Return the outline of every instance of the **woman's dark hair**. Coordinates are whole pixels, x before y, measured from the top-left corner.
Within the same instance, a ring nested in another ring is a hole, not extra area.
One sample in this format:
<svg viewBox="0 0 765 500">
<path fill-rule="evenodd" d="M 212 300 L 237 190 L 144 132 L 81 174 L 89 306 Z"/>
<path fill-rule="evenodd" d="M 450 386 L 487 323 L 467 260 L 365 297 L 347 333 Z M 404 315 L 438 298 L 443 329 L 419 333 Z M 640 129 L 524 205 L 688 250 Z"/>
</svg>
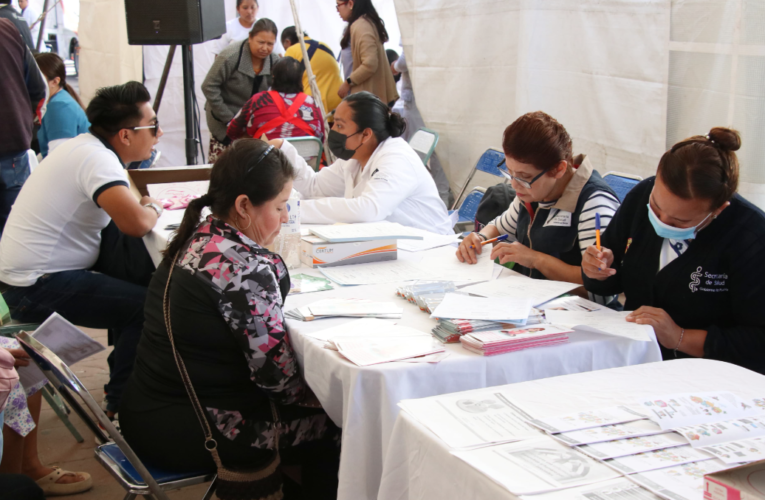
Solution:
<svg viewBox="0 0 765 500">
<path fill-rule="evenodd" d="M 505 155 L 521 163 L 530 164 L 542 171 L 549 171 L 564 160 L 573 166 L 572 140 L 564 127 L 556 120 L 542 111 L 537 111 L 522 115 L 506 128 L 503 135 L 503 148 Z"/>
<path fill-rule="evenodd" d="M 70 85 L 66 83 L 66 72 L 64 62 L 57 54 L 51 53 L 39 53 L 34 56 L 40 69 L 49 82 L 59 76 L 60 80 L 59 87 L 67 91 L 74 100 L 84 109 L 86 109 L 77 93 Z"/>
<path fill-rule="evenodd" d="M 172 265 L 174 256 L 185 246 L 197 227 L 204 207 L 211 207 L 212 214 L 218 219 L 227 218 L 238 196 L 245 194 L 254 206 L 258 206 L 277 197 L 281 192 L 288 181 L 295 178 L 295 169 L 286 157 L 278 148 L 274 148 L 263 157 L 270 144 L 258 139 L 246 138 L 234 141 L 219 157 L 212 168 L 208 192 L 201 197 L 191 201 L 187 208 L 177 233 L 164 252 L 163 262 L 167 265 Z"/>
<path fill-rule="evenodd" d="M 245 0 L 237 0 L 236 3 L 236 8 L 238 11 L 238 9 L 244 1 Z M 259 6 L 258 0 L 254 0 L 256 7 L 260 7 Z"/>
<path fill-rule="evenodd" d="M 299 93 L 304 91 L 303 84 L 303 73 L 305 69 L 302 63 L 291 57 L 283 57 L 271 68 L 271 73 L 273 78 L 271 88 L 275 91 L 288 94 L 295 93 Z"/>
<path fill-rule="evenodd" d="M 735 153 L 741 146 L 741 138 L 736 130 L 720 127 L 711 128 L 707 136 L 694 136 L 679 142 L 663 155 L 659 163 L 657 174 L 672 193 L 683 199 L 705 199 L 710 201 L 711 210 L 715 210 L 731 199 L 738 189 L 739 169 L 738 157 Z"/>
<path fill-rule="evenodd" d="M 359 18 L 366 15 L 369 21 L 374 25 L 377 30 L 381 43 L 385 43 L 389 41 L 389 37 L 383 21 L 378 14 L 371 0 L 354 0 L 354 4 L 352 9 L 351 16 L 345 29 L 341 41 L 341 48 L 345 49 L 349 46 L 351 34 L 350 31 L 351 25 Z"/>
<path fill-rule="evenodd" d="M 256 35 L 261 32 L 269 32 L 273 33 L 275 37 L 278 36 L 278 32 L 276 24 L 271 20 L 267 18 L 261 18 L 256 21 L 253 26 L 249 33 L 249 37 L 252 37 Z"/>
<path fill-rule="evenodd" d="M 391 112 L 390 108 L 372 93 L 366 91 L 362 91 L 347 96 L 343 101 L 349 105 L 353 114 L 353 120 L 360 131 L 368 128 L 372 130 L 378 142 L 382 142 L 390 137 L 400 137 L 403 133 L 406 127 L 406 123 L 402 117 L 397 113 Z"/>
<path fill-rule="evenodd" d="M 281 38 L 282 46 L 286 40 L 289 40 L 292 45 L 300 43 L 298 38 L 297 33 L 295 26 L 289 26 L 282 31 Z M 309 36 L 307 32 L 303 31 L 303 36 Z"/>
<path fill-rule="evenodd" d="M 101 88 L 97 90 L 95 97 L 91 100 L 86 110 L 86 114 L 94 132 L 105 137 L 112 137 L 121 129 L 137 125 L 143 117 L 139 106 L 151 100 L 150 94 L 143 84 L 135 81 L 130 81 L 125 84 Z"/>
</svg>

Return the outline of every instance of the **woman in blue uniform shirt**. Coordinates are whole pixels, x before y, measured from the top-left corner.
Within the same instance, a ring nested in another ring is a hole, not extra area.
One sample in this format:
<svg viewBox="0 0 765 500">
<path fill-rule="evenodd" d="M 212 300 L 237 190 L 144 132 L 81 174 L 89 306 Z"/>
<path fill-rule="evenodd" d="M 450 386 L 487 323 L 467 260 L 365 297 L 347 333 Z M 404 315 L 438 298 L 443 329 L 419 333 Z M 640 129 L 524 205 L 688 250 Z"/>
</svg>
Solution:
<svg viewBox="0 0 765 500">
<path fill-rule="evenodd" d="M 585 286 L 590 292 L 602 294 L 626 293 L 625 310 L 633 310 L 627 321 L 650 325 L 654 328 L 665 359 L 680 357 L 701 357 L 734 363 L 761 373 L 765 372 L 765 213 L 737 194 L 739 167 L 735 152 L 741 145 L 739 133 L 725 128 L 713 128 L 707 136 L 695 136 L 680 142 L 661 157 L 656 176 L 643 181 L 629 193 L 603 236 L 601 252 L 592 246 L 587 249 L 582 264 Z"/>
</svg>

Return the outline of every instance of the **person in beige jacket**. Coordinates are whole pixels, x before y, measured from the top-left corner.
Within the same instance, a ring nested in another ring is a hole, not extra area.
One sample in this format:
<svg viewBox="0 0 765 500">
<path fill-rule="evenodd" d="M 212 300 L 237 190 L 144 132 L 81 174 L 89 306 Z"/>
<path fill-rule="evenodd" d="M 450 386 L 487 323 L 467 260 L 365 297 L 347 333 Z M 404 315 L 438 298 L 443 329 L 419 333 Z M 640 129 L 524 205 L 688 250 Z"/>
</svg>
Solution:
<svg viewBox="0 0 765 500">
<path fill-rule="evenodd" d="M 391 105 L 398 99 L 395 83 L 387 58 L 383 44 L 389 40 L 384 23 L 375 10 L 371 0 L 337 0 L 337 10 L 343 20 L 348 22 L 340 44 L 343 49 L 351 47 L 353 62 L 353 70 L 338 90 L 338 95 L 343 98 L 350 94 L 362 91 L 368 91 L 380 98 L 385 103 Z"/>
</svg>

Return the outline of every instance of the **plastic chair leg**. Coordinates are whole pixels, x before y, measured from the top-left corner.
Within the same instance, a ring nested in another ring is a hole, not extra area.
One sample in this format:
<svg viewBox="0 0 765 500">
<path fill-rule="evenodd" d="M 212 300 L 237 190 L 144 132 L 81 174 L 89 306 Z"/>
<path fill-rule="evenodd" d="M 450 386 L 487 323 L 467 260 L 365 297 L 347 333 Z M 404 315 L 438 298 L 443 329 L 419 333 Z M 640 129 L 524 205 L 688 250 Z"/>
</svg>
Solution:
<svg viewBox="0 0 765 500">
<path fill-rule="evenodd" d="M 42 388 L 42 395 L 56 414 L 62 421 L 75 438 L 78 443 L 82 443 L 84 439 L 76 428 L 71 422 L 68 415 L 70 411 L 60 397 L 51 386 L 48 384 Z"/>
</svg>

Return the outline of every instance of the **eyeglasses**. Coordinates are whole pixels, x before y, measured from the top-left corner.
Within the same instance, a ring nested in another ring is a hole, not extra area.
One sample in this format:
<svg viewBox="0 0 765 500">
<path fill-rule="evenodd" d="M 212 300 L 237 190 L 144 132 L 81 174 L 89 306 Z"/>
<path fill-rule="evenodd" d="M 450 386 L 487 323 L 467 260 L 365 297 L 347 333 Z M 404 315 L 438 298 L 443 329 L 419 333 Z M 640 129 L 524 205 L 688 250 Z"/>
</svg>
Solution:
<svg viewBox="0 0 765 500">
<path fill-rule="evenodd" d="M 526 189 L 530 189 L 532 184 L 542 177 L 545 173 L 547 172 L 543 171 L 532 179 L 531 181 L 527 181 L 519 178 L 511 174 L 507 168 L 506 161 L 504 158 L 500 163 L 497 164 L 497 168 L 500 172 L 504 176 L 510 180 L 517 182 L 521 186 Z"/>
<path fill-rule="evenodd" d="M 152 125 L 145 126 L 129 127 L 124 127 L 127 129 L 135 131 L 137 130 L 148 129 L 153 129 L 153 135 L 155 136 L 157 135 L 157 131 L 159 128 L 159 122 L 157 121 Z"/>
<path fill-rule="evenodd" d="M 338 11 L 340 7 L 348 4 L 350 0 L 345 0 L 347 1 L 336 2 L 336 8 Z"/>
<path fill-rule="evenodd" d="M 274 145 L 270 145 L 261 155 L 253 165 L 246 171 L 245 176 L 246 177 L 259 163 L 263 161 L 270 152 L 274 149 Z"/>
</svg>

